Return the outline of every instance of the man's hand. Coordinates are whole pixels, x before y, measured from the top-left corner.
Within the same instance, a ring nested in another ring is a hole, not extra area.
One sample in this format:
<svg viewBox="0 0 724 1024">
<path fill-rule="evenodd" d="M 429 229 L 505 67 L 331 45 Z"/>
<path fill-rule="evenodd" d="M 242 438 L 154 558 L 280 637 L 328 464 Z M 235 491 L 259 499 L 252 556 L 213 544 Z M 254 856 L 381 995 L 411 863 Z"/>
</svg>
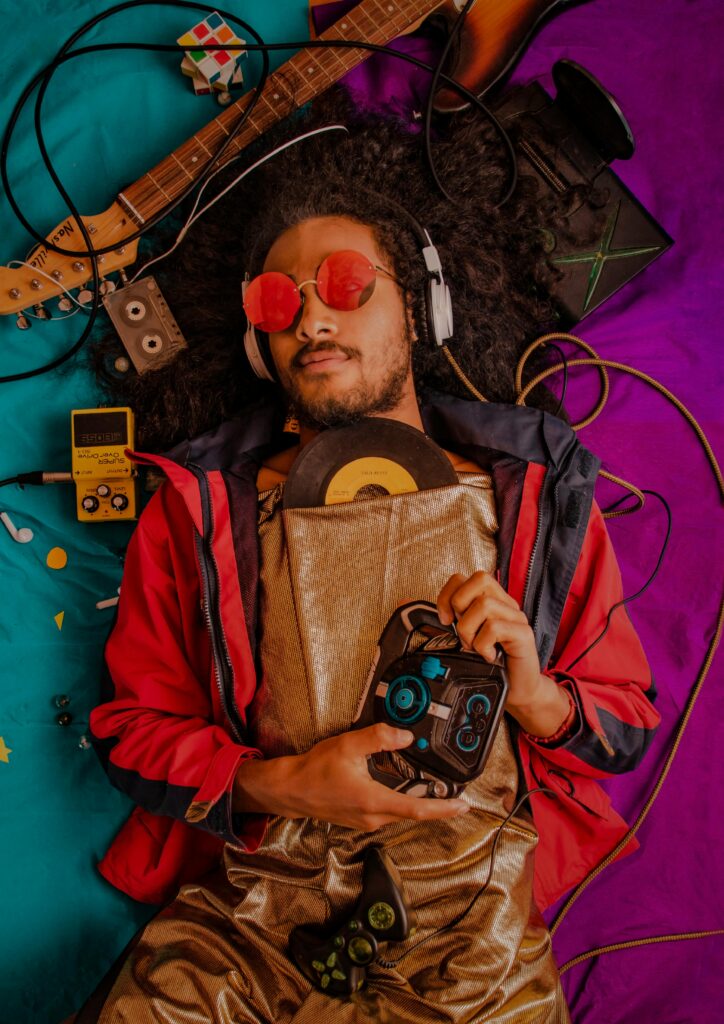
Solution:
<svg viewBox="0 0 724 1024">
<path fill-rule="evenodd" d="M 367 756 L 373 753 L 400 749 L 412 743 L 413 734 L 384 723 L 378 723 L 363 729 L 354 730 L 320 741 L 304 754 L 265 760 L 245 761 L 238 769 L 234 789 L 233 810 L 278 814 L 290 818 L 311 817 L 347 827 L 371 831 L 390 823 L 408 819 L 423 820 L 453 817 L 468 810 L 470 805 L 459 799 L 420 798 L 398 793 L 371 778 L 367 765 Z"/>
<path fill-rule="evenodd" d="M 449 625 L 456 621 L 456 630 L 464 648 L 478 653 L 490 663 L 496 658 L 495 644 L 499 644 L 506 656 L 506 669 L 509 685 L 506 709 L 514 716 L 525 731 L 537 737 L 552 736 L 566 719 L 570 708 L 569 699 L 555 680 L 541 674 L 533 631 L 518 604 L 489 573 L 479 571 L 466 578 L 461 574 L 454 574 L 443 587 L 437 598 L 438 617 L 443 624 Z"/>
<path fill-rule="evenodd" d="M 533 704 L 544 681 L 541 675 L 533 631 L 518 604 L 489 573 L 479 571 L 466 578 L 461 574 L 454 574 L 443 587 L 437 598 L 438 617 L 443 624 L 449 625 L 455 620 L 457 633 L 464 649 L 478 652 L 486 661 L 493 662 L 497 654 L 495 645 L 499 644 L 505 653 L 509 688 L 507 708 Z"/>
</svg>

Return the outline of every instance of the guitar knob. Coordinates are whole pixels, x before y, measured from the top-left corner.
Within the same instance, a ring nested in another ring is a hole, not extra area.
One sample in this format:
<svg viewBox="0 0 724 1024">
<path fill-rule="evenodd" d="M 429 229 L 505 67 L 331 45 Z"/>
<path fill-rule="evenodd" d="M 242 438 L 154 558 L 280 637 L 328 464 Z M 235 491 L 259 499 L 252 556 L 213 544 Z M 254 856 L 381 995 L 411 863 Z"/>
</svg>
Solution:
<svg viewBox="0 0 724 1024">
<path fill-rule="evenodd" d="M 31 322 L 22 313 L 17 316 L 16 322 L 16 326 L 18 329 L 25 330 L 29 329 L 31 326 Z"/>
</svg>

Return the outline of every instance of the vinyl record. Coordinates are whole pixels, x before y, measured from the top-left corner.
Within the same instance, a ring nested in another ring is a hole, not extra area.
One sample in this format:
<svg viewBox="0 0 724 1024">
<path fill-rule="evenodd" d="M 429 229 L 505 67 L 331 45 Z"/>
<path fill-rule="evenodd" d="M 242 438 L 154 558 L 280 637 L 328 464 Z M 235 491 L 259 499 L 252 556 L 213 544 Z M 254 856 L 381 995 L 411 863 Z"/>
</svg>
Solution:
<svg viewBox="0 0 724 1024">
<path fill-rule="evenodd" d="M 398 421 L 384 418 L 370 417 L 350 426 L 325 430 L 306 447 L 294 462 L 284 488 L 283 508 L 312 507 L 415 491 L 458 483 L 458 477 L 445 453 L 421 431 Z"/>
</svg>

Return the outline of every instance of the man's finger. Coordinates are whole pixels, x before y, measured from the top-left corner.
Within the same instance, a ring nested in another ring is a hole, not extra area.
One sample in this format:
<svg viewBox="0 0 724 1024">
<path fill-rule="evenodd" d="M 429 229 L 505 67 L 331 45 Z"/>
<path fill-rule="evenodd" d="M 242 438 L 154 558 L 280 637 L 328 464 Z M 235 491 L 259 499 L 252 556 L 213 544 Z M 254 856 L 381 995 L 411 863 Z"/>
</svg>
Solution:
<svg viewBox="0 0 724 1024">
<path fill-rule="evenodd" d="M 397 728 L 384 722 L 380 722 L 349 734 L 354 737 L 358 747 L 357 754 L 369 754 L 400 749 L 410 744 L 414 738 L 414 734 L 408 730 Z"/>
<path fill-rule="evenodd" d="M 474 573 L 467 578 L 460 574 L 453 575 L 444 586 L 438 596 L 438 614 L 443 624 L 449 624 L 460 617 L 476 598 L 486 596 L 497 599 L 512 609 L 519 610 L 519 603 L 506 592 L 494 576 L 481 570 Z"/>
<path fill-rule="evenodd" d="M 439 619 L 444 625 L 448 625 L 452 623 L 456 617 L 450 601 L 451 597 L 462 584 L 466 581 L 466 577 L 462 574 L 456 573 L 448 579 L 438 595 L 437 602 L 437 611 Z"/>
<path fill-rule="evenodd" d="M 505 621 L 522 625 L 527 625 L 527 620 L 524 614 L 517 609 L 495 597 L 483 596 L 475 598 L 468 608 L 458 619 L 456 626 L 456 633 L 464 645 L 471 649 L 476 635 L 489 619 Z"/>
<path fill-rule="evenodd" d="M 440 799 L 424 797 L 415 797 L 392 790 L 382 784 L 371 780 L 377 789 L 381 791 L 375 794 L 375 813 L 386 814 L 403 818 L 413 818 L 419 820 L 454 817 L 461 813 L 466 813 L 470 807 L 464 800 L 457 798 Z"/>
</svg>

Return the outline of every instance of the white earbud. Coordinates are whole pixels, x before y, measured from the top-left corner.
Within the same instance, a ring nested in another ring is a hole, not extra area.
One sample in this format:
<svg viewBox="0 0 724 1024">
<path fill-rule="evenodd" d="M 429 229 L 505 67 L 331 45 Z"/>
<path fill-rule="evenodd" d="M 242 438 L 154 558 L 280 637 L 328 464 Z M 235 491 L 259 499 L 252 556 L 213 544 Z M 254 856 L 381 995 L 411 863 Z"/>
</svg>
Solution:
<svg viewBox="0 0 724 1024">
<path fill-rule="evenodd" d="M 22 544 L 27 543 L 33 540 L 34 535 L 32 530 L 26 527 L 17 529 L 6 512 L 0 512 L 0 518 L 15 541 Z"/>
</svg>

